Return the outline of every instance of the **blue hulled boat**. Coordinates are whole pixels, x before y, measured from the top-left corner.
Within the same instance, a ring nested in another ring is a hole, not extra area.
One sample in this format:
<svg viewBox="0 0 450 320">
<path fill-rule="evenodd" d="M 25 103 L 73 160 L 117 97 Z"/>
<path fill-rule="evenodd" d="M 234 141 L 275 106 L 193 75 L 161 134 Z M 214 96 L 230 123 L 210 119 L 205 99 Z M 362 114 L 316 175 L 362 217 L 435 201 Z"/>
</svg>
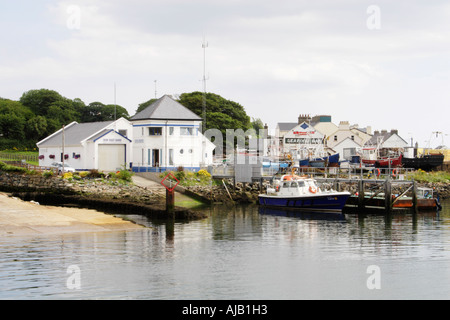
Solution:
<svg viewBox="0 0 450 320">
<path fill-rule="evenodd" d="M 260 205 L 265 206 L 292 208 L 300 209 L 315 210 L 323 212 L 331 211 L 334 212 L 342 210 L 350 196 L 350 192 L 325 191 L 321 190 L 314 179 L 301 177 L 294 175 L 284 175 L 278 184 L 273 188 L 267 188 L 266 194 L 260 194 L 258 198 Z"/>
</svg>

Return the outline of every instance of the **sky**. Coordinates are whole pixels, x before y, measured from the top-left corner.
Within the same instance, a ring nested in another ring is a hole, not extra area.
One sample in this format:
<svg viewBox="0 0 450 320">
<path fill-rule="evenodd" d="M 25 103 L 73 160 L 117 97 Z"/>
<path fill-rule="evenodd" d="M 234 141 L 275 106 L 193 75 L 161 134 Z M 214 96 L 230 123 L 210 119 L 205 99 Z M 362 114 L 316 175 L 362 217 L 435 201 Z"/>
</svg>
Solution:
<svg viewBox="0 0 450 320">
<path fill-rule="evenodd" d="M 206 90 L 241 104 L 251 118 L 259 118 L 272 129 L 280 122 L 295 122 L 300 114 L 331 115 L 333 122 L 348 121 L 361 127 L 371 126 L 372 131 L 397 129 L 404 140 L 418 142 L 420 147 L 433 147 L 444 144 L 450 147 L 449 129 L 450 73 L 450 2 L 443 0 L 378 1 L 352 0 L 280 0 L 276 1 L 260 0 L 67 0 L 0 0 L 0 97 L 18 100 L 27 90 L 44 88 L 53 90 L 70 99 L 80 98 L 87 104 L 98 101 L 108 104 L 116 103 L 126 108 L 130 115 L 134 115 L 139 103 L 167 94 L 173 95 L 203 90 L 202 78 L 206 77 Z"/>
</svg>

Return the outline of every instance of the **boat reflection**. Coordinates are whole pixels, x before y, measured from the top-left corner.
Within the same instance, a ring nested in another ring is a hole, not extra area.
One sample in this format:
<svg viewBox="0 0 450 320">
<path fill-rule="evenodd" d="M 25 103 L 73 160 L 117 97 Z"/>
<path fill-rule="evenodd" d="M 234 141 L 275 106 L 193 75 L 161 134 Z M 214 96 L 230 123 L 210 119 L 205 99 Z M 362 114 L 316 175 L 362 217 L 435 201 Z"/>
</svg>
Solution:
<svg viewBox="0 0 450 320">
<path fill-rule="evenodd" d="M 261 206 L 258 208 L 259 214 L 268 215 L 281 216 L 292 217 L 297 218 L 303 220 L 334 220 L 338 221 L 340 220 L 345 221 L 345 215 L 341 212 L 330 212 L 310 211 L 306 209 L 282 208 L 265 207 Z"/>
</svg>

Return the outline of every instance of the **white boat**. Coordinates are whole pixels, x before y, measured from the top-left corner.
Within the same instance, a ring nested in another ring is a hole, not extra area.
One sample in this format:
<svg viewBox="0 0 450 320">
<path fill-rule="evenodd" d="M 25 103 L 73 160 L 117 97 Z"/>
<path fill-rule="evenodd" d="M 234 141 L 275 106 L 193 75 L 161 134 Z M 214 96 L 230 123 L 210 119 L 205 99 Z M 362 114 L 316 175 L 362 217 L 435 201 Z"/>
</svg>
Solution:
<svg viewBox="0 0 450 320">
<path fill-rule="evenodd" d="M 268 188 L 266 194 L 261 194 L 258 196 L 259 204 L 263 206 L 268 206 L 303 209 L 324 211 L 322 212 L 331 211 L 335 212 L 342 210 L 351 194 L 348 192 L 340 192 L 333 190 L 323 190 L 319 188 L 315 179 L 306 177 L 302 177 L 295 175 L 284 175 L 279 182 L 274 187 Z"/>
</svg>

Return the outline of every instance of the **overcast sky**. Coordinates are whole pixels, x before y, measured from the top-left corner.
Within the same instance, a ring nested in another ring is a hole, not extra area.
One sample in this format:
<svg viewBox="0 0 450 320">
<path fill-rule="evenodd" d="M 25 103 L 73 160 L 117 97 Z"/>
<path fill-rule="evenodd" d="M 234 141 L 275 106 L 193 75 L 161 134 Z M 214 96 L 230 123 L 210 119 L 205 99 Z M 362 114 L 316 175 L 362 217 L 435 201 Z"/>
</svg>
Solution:
<svg viewBox="0 0 450 320">
<path fill-rule="evenodd" d="M 27 90 L 45 88 L 51 89 L 70 99 L 79 98 L 87 104 L 94 101 L 114 104 L 114 83 L 116 83 L 116 102 L 133 115 L 139 103 L 155 97 L 155 79 L 157 96 L 202 90 L 203 66 L 203 38 L 207 40 L 206 59 L 207 91 L 242 104 L 251 118 L 261 118 L 272 130 L 278 122 L 296 122 L 299 114 L 330 114 L 334 123 L 345 121 L 362 126 L 371 126 L 373 130 L 396 129 L 408 143 L 413 137 L 423 148 L 435 131 L 443 132 L 446 145 L 450 145 L 449 131 L 450 71 L 450 1 L 415 0 L 406 1 L 266 0 L 114 0 L 56 1 L 0 0 L 0 97 L 17 100 Z M 433 135 L 431 147 L 441 144 L 442 139 Z"/>
</svg>

